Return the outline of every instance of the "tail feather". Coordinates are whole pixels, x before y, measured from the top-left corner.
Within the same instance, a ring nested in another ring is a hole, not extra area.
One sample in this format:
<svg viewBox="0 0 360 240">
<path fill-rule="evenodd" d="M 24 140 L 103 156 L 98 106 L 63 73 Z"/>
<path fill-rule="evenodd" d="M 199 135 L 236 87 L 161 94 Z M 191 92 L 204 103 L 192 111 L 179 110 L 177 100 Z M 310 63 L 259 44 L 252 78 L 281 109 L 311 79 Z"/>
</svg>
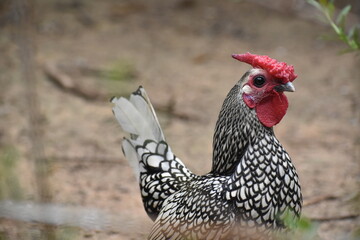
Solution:
<svg viewBox="0 0 360 240">
<path fill-rule="evenodd" d="M 187 181 L 196 177 L 185 166 L 180 159 L 175 156 L 166 142 L 158 120 L 153 107 L 144 89 L 141 87 L 130 96 L 129 100 L 121 97 L 112 99 L 111 102 L 115 104 L 113 111 L 116 118 L 124 131 L 130 134 L 130 139 L 125 138 L 122 144 L 124 154 L 135 173 L 136 178 L 139 183 L 144 206 L 149 216 L 154 220 L 160 211 L 163 204 L 166 199 L 175 192 L 179 190 Z"/>
<path fill-rule="evenodd" d="M 134 174 L 138 182 L 140 182 L 140 168 L 139 164 L 138 155 L 136 151 L 134 146 L 131 141 L 125 138 L 122 143 L 122 149 L 124 153 L 124 154 L 128 160 L 128 161 L 134 172 Z"/>
<path fill-rule="evenodd" d="M 115 105 L 113 109 L 114 114 L 124 131 L 125 131 L 131 134 L 131 138 L 136 139 L 139 135 L 144 139 L 149 139 L 157 141 L 157 142 L 166 140 L 165 139 L 158 120 L 156 114 L 152 105 L 145 91 L 142 87 L 139 87 L 137 91 L 136 91 L 131 95 L 129 100 L 122 97 L 118 98 L 113 98 L 112 101 Z"/>
<path fill-rule="evenodd" d="M 143 117 L 143 118 L 147 120 L 149 126 L 153 133 L 154 138 L 157 142 L 164 141 L 165 141 L 164 135 L 162 131 L 158 120 L 155 111 L 145 90 L 141 87 L 139 87 L 138 90 L 133 93 L 130 98 L 130 102 L 135 106 Z"/>
<path fill-rule="evenodd" d="M 140 86 L 130 97 L 129 100 L 123 97 L 117 98 L 112 98 L 111 102 L 115 104 L 113 108 L 113 112 L 120 125 L 124 131 L 130 134 L 130 139 L 125 138 L 122 144 L 122 148 L 125 155 L 135 174 L 136 179 L 140 182 L 140 172 L 147 172 L 143 165 L 139 164 L 141 154 L 137 153 L 136 147 L 143 144 L 145 140 L 152 140 L 156 142 L 164 141 L 165 139 L 155 112 L 153 107 L 144 89 Z M 149 151 L 153 151 L 150 148 Z"/>
<path fill-rule="evenodd" d="M 136 136 L 141 136 L 150 139 L 154 139 L 155 137 L 152 130 L 149 125 L 149 124 L 143 116 L 135 106 L 129 101 L 123 97 L 116 99 L 115 97 L 112 102 L 116 104 L 113 108 L 114 114 L 124 131 Z"/>
</svg>

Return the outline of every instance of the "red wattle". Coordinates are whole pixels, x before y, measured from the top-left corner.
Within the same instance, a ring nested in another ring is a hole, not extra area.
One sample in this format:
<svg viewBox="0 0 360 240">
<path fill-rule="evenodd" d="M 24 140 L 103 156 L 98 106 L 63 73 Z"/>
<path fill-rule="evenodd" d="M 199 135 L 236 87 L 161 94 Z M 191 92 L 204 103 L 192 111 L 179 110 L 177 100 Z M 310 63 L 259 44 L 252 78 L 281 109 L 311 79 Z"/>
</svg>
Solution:
<svg viewBox="0 0 360 240">
<path fill-rule="evenodd" d="M 274 92 L 274 93 L 263 99 L 256 105 L 256 111 L 258 118 L 263 125 L 267 127 L 271 127 L 279 123 L 286 113 L 288 106 L 288 101 L 286 96 L 282 93 Z"/>
</svg>

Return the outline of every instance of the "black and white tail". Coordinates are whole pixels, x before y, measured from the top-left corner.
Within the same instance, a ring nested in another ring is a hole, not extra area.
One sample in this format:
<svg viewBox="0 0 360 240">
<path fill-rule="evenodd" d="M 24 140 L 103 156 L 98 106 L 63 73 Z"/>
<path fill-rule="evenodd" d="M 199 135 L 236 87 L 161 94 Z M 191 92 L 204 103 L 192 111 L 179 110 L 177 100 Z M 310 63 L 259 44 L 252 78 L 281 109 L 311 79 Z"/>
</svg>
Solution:
<svg viewBox="0 0 360 240">
<path fill-rule="evenodd" d="M 160 211 L 164 201 L 172 194 L 179 190 L 184 184 L 195 177 L 173 153 L 166 142 L 154 109 L 144 89 L 140 86 L 128 99 L 122 97 L 118 98 L 114 98 L 110 101 L 116 105 L 113 108 L 113 113 L 124 131 L 130 134 L 130 138 L 125 138 L 122 144 L 123 152 L 133 169 L 140 186 L 144 207 L 150 217 L 154 220 Z"/>
</svg>

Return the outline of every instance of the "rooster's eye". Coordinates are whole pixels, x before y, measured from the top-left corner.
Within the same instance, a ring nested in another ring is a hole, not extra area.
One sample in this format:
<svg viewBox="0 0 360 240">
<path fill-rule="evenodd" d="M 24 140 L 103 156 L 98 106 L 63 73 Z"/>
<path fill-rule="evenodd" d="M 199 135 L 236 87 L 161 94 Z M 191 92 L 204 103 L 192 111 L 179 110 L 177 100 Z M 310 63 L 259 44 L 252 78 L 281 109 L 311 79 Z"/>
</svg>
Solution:
<svg viewBox="0 0 360 240">
<path fill-rule="evenodd" d="M 257 87 L 262 87 L 265 83 L 265 77 L 261 75 L 257 75 L 259 76 L 255 76 L 253 80 L 253 84 Z"/>
</svg>

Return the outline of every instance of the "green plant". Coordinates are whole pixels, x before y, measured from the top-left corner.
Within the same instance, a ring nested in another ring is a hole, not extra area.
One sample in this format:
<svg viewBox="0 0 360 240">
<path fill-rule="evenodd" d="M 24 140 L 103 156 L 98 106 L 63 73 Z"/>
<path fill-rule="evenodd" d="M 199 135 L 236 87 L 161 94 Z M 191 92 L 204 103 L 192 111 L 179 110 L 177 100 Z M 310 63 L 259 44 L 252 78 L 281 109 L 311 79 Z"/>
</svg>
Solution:
<svg viewBox="0 0 360 240">
<path fill-rule="evenodd" d="M 347 32 L 346 27 L 346 19 L 351 9 L 351 5 L 346 6 L 337 14 L 335 14 L 335 9 L 334 0 L 305 0 L 310 4 L 315 7 L 324 14 L 326 20 L 330 25 L 336 34 L 338 39 L 344 42 L 348 46 L 343 52 L 360 51 L 360 36 L 359 38 L 360 25 L 358 24 L 353 25 Z"/>
<path fill-rule="evenodd" d="M 116 81 L 129 81 L 133 80 L 136 76 L 136 71 L 134 65 L 128 61 L 124 60 L 117 60 L 110 69 L 104 73 L 106 78 L 106 79 Z"/>
<path fill-rule="evenodd" d="M 127 60 L 122 59 L 114 62 L 107 70 L 103 71 L 103 79 L 104 79 L 103 83 L 108 93 L 109 97 L 115 96 L 126 95 L 130 95 L 134 88 L 134 81 L 136 80 L 137 74 L 134 64 Z"/>
<path fill-rule="evenodd" d="M 0 199 L 10 199 L 19 200 L 23 198 L 23 191 L 20 185 L 16 169 L 16 165 L 19 157 L 17 150 L 13 147 L 6 147 L 0 150 Z"/>
<path fill-rule="evenodd" d="M 63 240 L 76 239 L 80 236 L 79 235 L 80 230 L 74 227 L 71 227 L 63 226 L 61 227 L 57 227 L 56 231 L 55 232 L 56 236 L 56 240 Z"/>
<path fill-rule="evenodd" d="M 317 236 L 318 224 L 305 217 L 297 218 L 299 217 L 294 216 L 293 212 L 289 211 L 285 211 L 280 217 L 280 219 L 284 224 L 289 231 L 287 232 L 278 234 L 275 239 L 280 240 L 294 239 L 295 240 L 315 240 L 319 238 Z"/>
</svg>

